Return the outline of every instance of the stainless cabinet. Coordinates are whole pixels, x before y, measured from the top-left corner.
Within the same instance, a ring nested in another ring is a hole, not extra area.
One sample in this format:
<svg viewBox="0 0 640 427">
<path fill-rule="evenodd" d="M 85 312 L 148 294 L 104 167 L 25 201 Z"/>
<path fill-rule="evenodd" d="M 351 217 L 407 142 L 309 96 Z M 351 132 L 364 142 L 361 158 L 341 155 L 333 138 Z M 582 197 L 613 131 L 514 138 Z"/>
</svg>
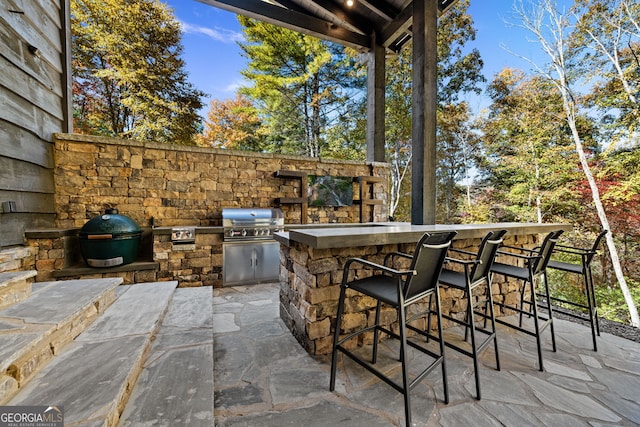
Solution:
<svg viewBox="0 0 640 427">
<path fill-rule="evenodd" d="M 223 286 L 239 285 L 261 283 L 277 281 L 279 278 L 279 270 L 280 260 L 279 251 L 280 243 L 273 241 L 251 241 L 249 242 L 228 242 L 223 244 Z"/>
</svg>

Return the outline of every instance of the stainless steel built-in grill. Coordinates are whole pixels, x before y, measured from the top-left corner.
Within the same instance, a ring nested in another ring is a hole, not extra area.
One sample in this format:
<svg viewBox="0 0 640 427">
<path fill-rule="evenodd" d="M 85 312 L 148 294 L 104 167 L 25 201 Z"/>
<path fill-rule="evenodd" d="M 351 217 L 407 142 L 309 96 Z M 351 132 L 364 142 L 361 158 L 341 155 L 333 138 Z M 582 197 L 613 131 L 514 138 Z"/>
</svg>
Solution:
<svg viewBox="0 0 640 427">
<path fill-rule="evenodd" d="M 224 241 L 253 240 L 260 239 L 258 240 L 273 239 L 273 233 L 283 230 L 284 224 L 284 215 L 280 209 L 266 208 L 225 208 L 222 212 L 224 235 Z"/>
<path fill-rule="evenodd" d="M 284 230 L 284 215 L 280 209 L 262 208 L 225 208 L 222 212 L 224 234 L 223 253 L 223 286 L 240 285 L 269 282 L 278 280 L 279 274 L 279 244 L 273 239 L 273 233 Z"/>
</svg>

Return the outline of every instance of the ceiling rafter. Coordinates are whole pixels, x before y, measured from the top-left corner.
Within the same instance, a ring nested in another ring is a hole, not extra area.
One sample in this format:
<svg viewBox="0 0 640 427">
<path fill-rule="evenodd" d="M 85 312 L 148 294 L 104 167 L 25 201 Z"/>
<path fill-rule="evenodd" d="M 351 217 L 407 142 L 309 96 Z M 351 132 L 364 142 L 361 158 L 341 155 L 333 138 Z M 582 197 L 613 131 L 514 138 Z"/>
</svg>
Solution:
<svg viewBox="0 0 640 427">
<path fill-rule="evenodd" d="M 207 4 L 238 14 L 263 21 L 295 31 L 353 47 L 357 49 L 369 48 L 371 44 L 371 37 L 345 28 L 307 13 L 292 10 L 260 0 L 197 0 L 203 3 Z"/>
<path fill-rule="evenodd" d="M 238 14 L 287 28 L 291 30 L 352 47 L 362 51 L 372 49 L 375 38 L 376 43 L 394 52 L 398 52 L 411 38 L 413 18 L 413 0 L 356 0 L 353 6 L 347 7 L 344 0 L 197 0 L 199 1 Z M 438 0 L 438 7 L 441 16 L 458 0 Z"/>
</svg>

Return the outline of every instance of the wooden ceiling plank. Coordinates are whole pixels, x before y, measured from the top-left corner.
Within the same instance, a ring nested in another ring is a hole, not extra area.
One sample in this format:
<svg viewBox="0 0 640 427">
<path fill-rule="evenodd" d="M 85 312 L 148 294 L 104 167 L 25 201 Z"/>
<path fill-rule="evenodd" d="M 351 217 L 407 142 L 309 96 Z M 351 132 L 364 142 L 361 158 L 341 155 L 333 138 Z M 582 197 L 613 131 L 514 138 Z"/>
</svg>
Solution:
<svg viewBox="0 0 640 427">
<path fill-rule="evenodd" d="M 399 11 L 388 2 L 383 0 L 355 0 L 365 6 L 370 10 L 383 18 L 388 21 L 394 20 L 394 17 L 398 15 Z"/>
<path fill-rule="evenodd" d="M 371 34 L 374 28 L 374 24 L 363 18 L 356 18 L 353 13 L 349 13 L 335 3 L 329 0 L 314 0 L 310 3 L 314 3 L 317 7 L 321 8 L 329 14 L 333 16 L 338 20 L 342 21 L 351 26 L 356 30 L 364 34 Z"/>
</svg>

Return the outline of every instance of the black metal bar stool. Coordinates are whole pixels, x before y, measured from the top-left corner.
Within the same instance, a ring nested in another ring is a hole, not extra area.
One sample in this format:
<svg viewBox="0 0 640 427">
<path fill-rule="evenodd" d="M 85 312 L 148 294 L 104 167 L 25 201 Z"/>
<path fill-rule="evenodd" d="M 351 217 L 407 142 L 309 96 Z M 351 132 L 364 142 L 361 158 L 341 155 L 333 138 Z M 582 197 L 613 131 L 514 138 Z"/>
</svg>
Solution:
<svg viewBox="0 0 640 427">
<path fill-rule="evenodd" d="M 449 253 L 454 252 L 474 259 L 463 260 L 449 257 L 447 261 L 463 266 L 463 271 L 455 271 L 448 269 L 443 269 L 440 278 L 440 284 L 464 291 L 464 297 L 467 301 L 466 314 L 464 321 L 443 313 L 442 317 L 464 326 L 465 330 L 464 339 L 466 343 L 470 330 L 471 343 L 470 347 L 454 344 L 448 340 L 444 343 L 449 347 L 473 359 L 476 389 L 476 399 L 481 400 L 481 394 L 478 360 L 479 353 L 493 342 L 495 355 L 496 369 L 500 371 L 500 367 L 493 302 L 491 291 L 491 269 L 497 252 L 507 231 L 501 230 L 497 231 L 490 231 L 482 240 L 477 253 L 473 253 L 453 248 L 449 248 Z M 478 289 L 484 289 L 484 295 L 474 302 L 474 292 Z M 476 336 L 476 332 L 480 332 L 486 335 L 479 342 Z M 483 327 L 475 326 L 479 319 L 483 321 Z M 484 306 L 483 312 L 475 309 L 480 306 Z M 489 320 L 491 328 L 486 327 Z"/>
<path fill-rule="evenodd" d="M 442 335 L 440 300 L 438 293 L 438 282 L 448 249 L 456 232 L 426 234 L 420 239 L 412 256 L 396 252 L 386 255 L 383 265 L 357 258 L 351 258 L 345 263 L 335 326 L 331 367 L 330 390 L 335 391 L 337 353 L 341 352 L 365 368 L 399 392 L 403 394 L 406 426 L 411 426 L 410 391 L 438 366 L 442 368 L 442 375 L 445 404 L 449 401 L 444 352 L 444 342 Z M 433 338 L 439 340 L 439 351 L 433 351 L 407 339 L 407 328 L 427 337 L 432 333 L 408 325 L 409 321 L 406 310 L 409 306 L 422 301 L 435 294 L 436 305 L 435 312 L 438 322 L 438 336 Z M 348 289 L 368 296 L 376 300 L 375 324 L 340 337 L 342 319 L 345 308 L 345 297 Z M 373 366 L 377 359 L 379 332 L 382 332 L 400 341 L 400 361 L 402 373 L 402 381 L 398 383 Z M 345 347 L 344 343 L 368 331 L 374 331 L 371 362 L 366 361 Z M 408 366 L 407 345 L 429 356 L 433 361 L 420 369 L 420 373 L 410 379 Z M 382 302 L 397 309 L 399 333 L 395 333 L 380 324 L 380 310 Z M 357 265 L 374 270 L 374 275 L 348 282 L 351 267 Z M 389 264 L 395 256 L 411 259 L 410 269 L 401 271 L 393 268 Z"/>
<path fill-rule="evenodd" d="M 541 334 L 546 328 L 550 327 L 553 351 L 556 352 L 556 345 L 553 319 L 552 306 L 548 310 L 548 318 L 539 314 L 536 291 L 536 281 L 540 276 L 544 276 L 544 290 L 547 301 L 549 300 L 549 291 L 546 276 L 546 269 L 555 245 L 563 230 L 550 232 L 545 238 L 541 246 L 532 250 L 520 247 L 502 246 L 519 252 L 518 253 L 498 251 L 499 255 L 510 257 L 515 260 L 524 260 L 525 267 L 519 267 L 515 265 L 494 262 L 491 271 L 494 273 L 517 279 L 523 282 L 519 308 L 495 301 L 495 305 L 519 313 L 519 321 L 517 325 L 496 317 L 496 322 L 535 337 L 537 346 L 539 370 L 544 371 L 541 343 Z M 525 314 L 533 317 L 534 330 L 527 329 L 522 327 L 522 319 Z M 529 300 L 525 299 L 527 285 L 530 289 Z M 528 310 L 524 309 L 524 304 L 528 305 Z"/>
<path fill-rule="evenodd" d="M 593 259 L 602 240 L 609 231 L 603 230 L 596 238 L 591 248 L 582 248 L 557 244 L 554 249 L 554 254 L 562 253 L 572 255 L 580 258 L 580 263 L 575 263 L 559 261 L 553 259 L 549 261 L 548 268 L 550 268 L 569 273 L 581 275 L 583 278 L 584 287 L 583 291 L 587 302 L 586 305 L 575 301 L 571 301 L 558 297 L 550 296 L 550 301 L 559 302 L 583 309 L 587 310 L 591 327 L 593 346 L 593 350 L 597 352 L 597 347 L 596 336 L 600 335 L 597 313 L 597 307 L 591 267 Z M 583 318 L 574 313 L 568 311 L 562 313 L 575 318 Z"/>
</svg>

